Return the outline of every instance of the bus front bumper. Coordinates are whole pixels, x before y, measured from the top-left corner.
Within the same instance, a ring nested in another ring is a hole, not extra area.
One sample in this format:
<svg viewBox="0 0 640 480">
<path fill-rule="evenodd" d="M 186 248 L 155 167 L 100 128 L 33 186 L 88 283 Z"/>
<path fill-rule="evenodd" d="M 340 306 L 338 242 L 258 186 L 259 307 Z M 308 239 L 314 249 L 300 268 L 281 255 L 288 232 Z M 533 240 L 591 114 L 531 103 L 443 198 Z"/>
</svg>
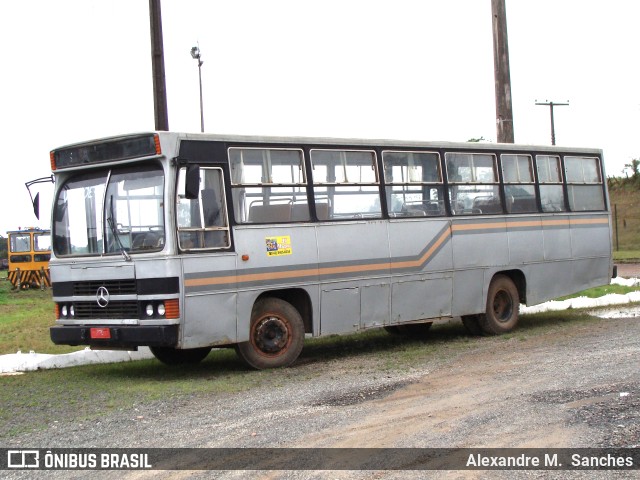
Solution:
<svg viewBox="0 0 640 480">
<path fill-rule="evenodd" d="M 107 347 L 120 348 L 130 347 L 134 350 L 139 346 L 154 346 L 175 347 L 178 341 L 179 325 L 168 325 L 164 326 L 106 326 L 102 327 L 86 326 L 55 326 L 50 328 L 50 336 L 53 343 L 60 345 L 88 345 L 101 348 Z"/>
</svg>

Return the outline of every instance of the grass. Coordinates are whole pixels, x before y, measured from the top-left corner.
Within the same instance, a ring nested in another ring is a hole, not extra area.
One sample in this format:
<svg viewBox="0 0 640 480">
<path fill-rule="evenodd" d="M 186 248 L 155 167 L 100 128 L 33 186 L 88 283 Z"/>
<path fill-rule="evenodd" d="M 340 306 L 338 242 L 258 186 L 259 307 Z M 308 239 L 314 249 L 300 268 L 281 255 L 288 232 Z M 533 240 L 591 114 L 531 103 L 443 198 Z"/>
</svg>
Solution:
<svg viewBox="0 0 640 480">
<path fill-rule="evenodd" d="M 26 352 L 33 350 L 39 353 L 66 353 L 78 350 L 79 347 L 57 346 L 52 343 L 49 337 L 49 327 L 55 323 L 54 306 L 51 296 L 51 290 L 28 289 L 19 291 L 11 289 L 11 283 L 5 278 L 0 278 L 0 354 L 14 353 L 18 351 Z"/>
<path fill-rule="evenodd" d="M 613 257 L 615 262 L 630 263 L 636 263 L 640 262 L 640 250 L 626 250 L 622 251 L 613 251 Z"/>
<path fill-rule="evenodd" d="M 599 287 L 596 287 L 579 292 L 575 294 L 563 297 L 558 298 L 557 300 L 565 300 L 570 298 L 574 298 L 582 296 L 590 298 L 598 298 L 608 294 L 619 294 L 623 295 L 631 292 L 640 290 L 640 286 L 632 287 L 623 286 L 621 285 L 612 284 Z"/>
</svg>

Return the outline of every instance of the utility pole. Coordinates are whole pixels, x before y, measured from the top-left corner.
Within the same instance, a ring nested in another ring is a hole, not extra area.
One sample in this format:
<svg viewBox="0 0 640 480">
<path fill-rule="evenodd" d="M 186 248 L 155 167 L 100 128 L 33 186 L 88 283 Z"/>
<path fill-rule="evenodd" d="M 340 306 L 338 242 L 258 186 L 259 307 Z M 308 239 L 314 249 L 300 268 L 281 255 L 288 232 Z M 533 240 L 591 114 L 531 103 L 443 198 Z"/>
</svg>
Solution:
<svg viewBox="0 0 640 480">
<path fill-rule="evenodd" d="M 496 106 L 496 117 L 497 139 L 498 143 L 514 143 L 514 133 L 511 90 L 506 13 L 505 0 L 491 0 L 493 27 L 494 71 Z"/>
<path fill-rule="evenodd" d="M 538 102 L 536 101 L 535 105 L 549 106 L 550 108 L 551 135 L 551 144 L 556 145 L 555 131 L 554 120 L 554 106 L 565 106 L 569 105 L 568 101 L 565 103 L 551 102 L 553 101 Z"/>
<path fill-rule="evenodd" d="M 163 42 L 161 11 L 160 0 L 149 0 L 150 22 L 152 66 L 154 103 L 155 130 L 165 131 L 169 131 L 166 89 L 164 61 Z"/>
</svg>

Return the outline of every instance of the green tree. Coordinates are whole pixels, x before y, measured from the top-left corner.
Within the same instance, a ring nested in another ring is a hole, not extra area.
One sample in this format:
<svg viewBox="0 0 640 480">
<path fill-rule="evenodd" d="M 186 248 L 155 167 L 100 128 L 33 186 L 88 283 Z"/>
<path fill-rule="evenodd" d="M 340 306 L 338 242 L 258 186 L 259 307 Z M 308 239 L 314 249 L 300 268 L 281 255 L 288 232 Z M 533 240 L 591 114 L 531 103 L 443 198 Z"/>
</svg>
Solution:
<svg viewBox="0 0 640 480">
<path fill-rule="evenodd" d="M 4 236 L 0 235 L 0 259 L 6 259 L 8 258 L 7 245 L 7 240 Z"/>
<path fill-rule="evenodd" d="M 640 159 L 632 159 L 630 163 L 626 164 L 625 165 L 625 170 L 631 170 L 632 176 L 632 178 L 637 179 L 640 175 Z"/>
</svg>

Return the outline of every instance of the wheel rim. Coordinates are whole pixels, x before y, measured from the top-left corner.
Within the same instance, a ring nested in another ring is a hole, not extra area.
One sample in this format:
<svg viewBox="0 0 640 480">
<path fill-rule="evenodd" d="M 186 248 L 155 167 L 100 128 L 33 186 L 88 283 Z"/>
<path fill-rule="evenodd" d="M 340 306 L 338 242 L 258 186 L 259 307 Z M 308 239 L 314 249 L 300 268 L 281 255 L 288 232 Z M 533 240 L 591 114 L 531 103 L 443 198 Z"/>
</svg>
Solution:
<svg viewBox="0 0 640 480">
<path fill-rule="evenodd" d="M 493 305 L 493 309 L 495 318 L 501 323 L 505 323 L 509 321 L 512 315 L 513 309 L 513 303 L 511 297 L 507 291 L 503 290 L 497 292 L 494 298 Z"/>
<path fill-rule="evenodd" d="M 253 343 L 258 350 L 265 355 L 276 356 L 281 354 L 286 351 L 290 343 L 291 339 L 289 332 L 288 323 L 282 319 L 276 316 L 269 316 L 259 320 L 254 327 Z"/>
</svg>

